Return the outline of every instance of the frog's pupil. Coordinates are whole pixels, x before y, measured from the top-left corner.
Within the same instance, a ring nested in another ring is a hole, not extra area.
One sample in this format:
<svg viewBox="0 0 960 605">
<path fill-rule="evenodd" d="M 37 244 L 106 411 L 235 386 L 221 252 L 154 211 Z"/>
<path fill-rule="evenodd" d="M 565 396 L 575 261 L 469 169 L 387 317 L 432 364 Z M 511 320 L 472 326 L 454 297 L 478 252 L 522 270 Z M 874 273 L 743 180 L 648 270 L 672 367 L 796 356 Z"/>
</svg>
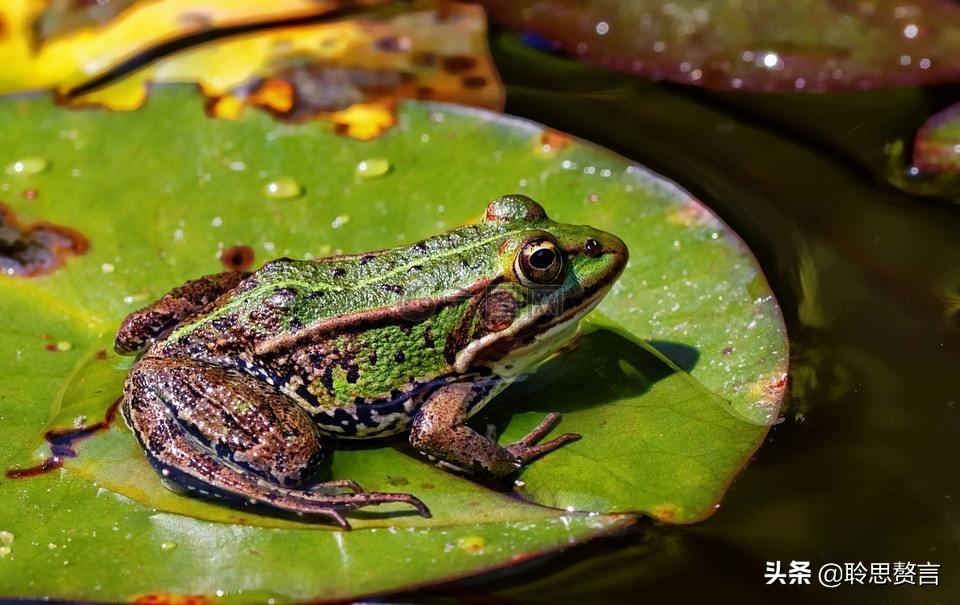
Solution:
<svg viewBox="0 0 960 605">
<path fill-rule="evenodd" d="M 555 254 L 553 250 L 545 248 L 541 248 L 532 254 L 530 258 L 530 264 L 533 268 L 541 270 L 549 268 L 555 262 Z"/>
</svg>

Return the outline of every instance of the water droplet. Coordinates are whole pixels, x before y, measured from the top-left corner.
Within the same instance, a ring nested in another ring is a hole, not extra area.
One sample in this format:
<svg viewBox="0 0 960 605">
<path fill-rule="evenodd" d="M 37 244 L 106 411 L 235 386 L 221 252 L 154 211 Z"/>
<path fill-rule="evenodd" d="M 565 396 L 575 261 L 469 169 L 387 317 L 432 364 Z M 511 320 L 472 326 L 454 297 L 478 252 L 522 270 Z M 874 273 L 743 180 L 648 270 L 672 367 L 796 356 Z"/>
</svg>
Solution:
<svg viewBox="0 0 960 605">
<path fill-rule="evenodd" d="M 916 38 L 919 32 L 919 29 L 917 25 L 912 23 L 906 25 L 903 30 L 903 34 L 906 38 L 911 39 Z"/>
<path fill-rule="evenodd" d="M 919 64 L 921 69 L 925 70 L 930 68 L 931 66 L 931 60 L 928 58 L 924 58 L 922 59 L 921 59 Z"/>
<path fill-rule="evenodd" d="M 162 550 L 168 551 L 171 550 L 175 549 L 178 545 L 174 542 L 163 542 L 160 546 Z"/>
<path fill-rule="evenodd" d="M 101 268 L 103 273 L 112 273 L 115 269 L 114 265 L 110 263 L 102 263 Z"/>
<path fill-rule="evenodd" d="M 361 161 L 357 164 L 355 173 L 359 178 L 370 180 L 382 177 L 389 173 L 391 169 L 391 165 L 388 159 L 380 158 L 373 158 Z"/>
<path fill-rule="evenodd" d="M 280 177 L 264 185 L 263 190 L 264 195 L 270 198 L 277 199 L 287 199 L 300 196 L 304 192 L 302 187 L 295 179 L 288 177 Z"/>
<path fill-rule="evenodd" d="M 221 226 L 222 226 L 223 222 L 222 217 L 216 216 L 218 217 L 214 217 L 211 221 L 211 226 L 217 228 Z"/>
<path fill-rule="evenodd" d="M 769 68 L 773 68 L 777 67 L 780 61 L 778 54 L 771 52 L 767 52 L 764 56 L 762 60 L 765 67 Z"/>
<path fill-rule="evenodd" d="M 610 27 L 608 23 L 604 21 L 601 21 L 596 24 L 596 31 L 598 35 L 606 35 L 609 31 Z"/>
<path fill-rule="evenodd" d="M 41 173 L 47 170 L 50 164 L 47 159 L 39 157 L 31 157 L 16 161 L 6 167 L 6 173 L 9 175 L 32 175 Z"/>
<path fill-rule="evenodd" d="M 65 341 L 58 341 L 55 346 L 57 351 L 63 352 L 68 351 L 73 347 L 72 343 Z"/>
<path fill-rule="evenodd" d="M 8 531 L 0 531 L 0 557 L 4 557 L 8 555 L 11 551 L 12 544 L 14 540 L 14 534 Z"/>
<path fill-rule="evenodd" d="M 336 229 L 346 224 L 351 218 L 347 215 L 339 215 L 332 221 L 331 226 L 332 228 Z"/>
</svg>

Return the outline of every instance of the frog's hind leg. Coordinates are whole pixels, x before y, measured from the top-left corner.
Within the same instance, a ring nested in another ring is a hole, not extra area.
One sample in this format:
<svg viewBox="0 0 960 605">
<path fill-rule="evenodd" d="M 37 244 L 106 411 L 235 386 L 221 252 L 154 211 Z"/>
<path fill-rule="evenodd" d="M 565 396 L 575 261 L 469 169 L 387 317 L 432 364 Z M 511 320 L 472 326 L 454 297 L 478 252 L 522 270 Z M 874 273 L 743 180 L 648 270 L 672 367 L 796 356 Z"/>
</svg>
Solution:
<svg viewBox="0 0 960 605">
<path fill-rule="evenodd" d="M 305 482 L 322 457 L 322 442 L 312 421 L 296 404 L 264 383 L 245 375 L 207 364 L 188 360 L 143 359 L 134 366 L 127 380 L 122 412 L 156 470 L 168 481 L 195 495 L 223 499 L 236 504 L 255 504 L 294 513 L 327 518 L 347 530 L 350 526 L 341 511 L 390 502 L 408 503 L 426 517 L 430 512 L 420 500 L 409 494 L 397 493 L 363 492 L 356 483 L 345 479 L 310 486 Z"/>
<path fill-rule="evenodd" d="M 215 300 L 223 294 L 234 288 L 250 274 L 239 272 L 224 272 L 217 274 L 209 275 L 189 281 L 171 291 L 146 307 L 128 315 L 122 323 L 115 340 L 114 349 L 121 354 L 133 354 L 143 351 L 154 341 L 160 339 L 172 330 L 183 320 Z"/>
</svg>

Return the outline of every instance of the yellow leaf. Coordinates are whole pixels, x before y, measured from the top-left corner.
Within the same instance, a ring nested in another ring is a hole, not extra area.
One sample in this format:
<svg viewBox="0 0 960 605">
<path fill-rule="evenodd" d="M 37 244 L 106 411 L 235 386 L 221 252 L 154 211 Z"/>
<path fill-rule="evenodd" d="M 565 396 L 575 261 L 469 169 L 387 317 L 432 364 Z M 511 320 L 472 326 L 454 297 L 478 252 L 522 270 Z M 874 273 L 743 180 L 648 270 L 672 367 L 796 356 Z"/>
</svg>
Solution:
<svg viewBox="0 0 960 605">
<path fill-rule="evenodd" d="M 486 21 L 481 7 L 426 0 L 412 4 L 408 12 L 374 12 L 346 20 L 271 27 L 228 36 L 163 56 L 140 69 L 77 95 L 69 92 L 145 52 L 157 52 L 158 45 L 204 31 L 264 20 L 271 22 L 329 11 L 343 3 L 285 0 L 270 5 L 246 0 L 198 5 L 174 0 L 135 3 L 101 24 L 65 19 L 52 36 L 42 40 L 39 50 L 33 50 L 35 30 L 28 25 L 44 18 L 42 2 L 22 0 L 7 5 L 3 17 L 16 33 L 0 41 L 0 60 L 16 67 L 0 76 L 0 93 L 52 87 L 67 104 L 127 110 L 139 108 L 147 99 L 149 84 L 195 82 L 208 100 L 207 109 L 213 117 L 238 118 L 247 106 L 259 107 L 287 120 L 329 119 L 340 133 L 363 139 L 373 138 L 395 123 L 394 112 L 398 99 L 413 98 L 449 101 L 501 110 L 504 94 L 486 47 Z M 376 7 L 383 0 L 370 0 L 362 5 Z"/>
</svg>

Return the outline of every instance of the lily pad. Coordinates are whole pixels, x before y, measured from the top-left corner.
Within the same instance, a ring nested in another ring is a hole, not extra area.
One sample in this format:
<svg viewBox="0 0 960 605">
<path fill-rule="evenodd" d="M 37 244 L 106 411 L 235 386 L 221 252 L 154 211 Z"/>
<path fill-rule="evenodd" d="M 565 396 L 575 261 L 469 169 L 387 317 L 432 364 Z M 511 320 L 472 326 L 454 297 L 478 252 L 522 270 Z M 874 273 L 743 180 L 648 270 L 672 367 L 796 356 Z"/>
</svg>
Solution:
<svg viewBox="0 0 960 605">
<path fill-rule="evenodd" d="M 451 101 L 493 109 L 503 107 L 503 90 L 486 47 L 486 19 L 482 8 L 425 0 L 398 8 L 383 0 L 364 3 L 285 0 L 274 4 L 255 3 L 111 2 L 107 6 L 28 2 L 0 9 L 0 23 L 6 23 L 10 36 L 0 36 L 0 57 L 13 67 L 0 76 L 0 93 L 52 88 L 65 104 L 81 107 L 93 105 L 128 111 L 145 103 L 149 84 L 195 82 L 207 97 L 211 115 L 235 119 L 248 107 L 257 107 L 294 122 L 317 118 L 333 121 L 341 133 L 367 140 L 394 125 L 396 102 L 405 98 Z"/>
<path fill-rule="evenodd" d="M 134 0 L 91 4 L 65 1 L 26 0 L 15 3 L 5 3 L 0 9 L 4 35 L 0 39 L 0 58 L 8 67 L 0 77 L 0 91 L 59 88 L 58 92 L 66 92 L 137 54 L 171 40 L 219 29 L 240 27 L 263 21 L 317 17 L 337 11 L 344 4 L 336 1 L 282 0 L 268 4 L 254 0 L 239 0 L 229 3 L 201 3 L 185 0 L 139 3 Z"/>
<path fill-rule="evenodd" d="M 739 0 L 678 0 L 647 2 L 621 2 L 617 0 L 484 0 L 492 18 L 511 28 L 538 36 L 540 42 L 602 66 L 647 77 L 719 89 L 766 91 L 795 91 L 858 90 L 955 82 L 960 54 L 960 8 L 955 3 L 932 0 L 917 0 L 906 4 L 898 0 L 867 0 L 854 2 L 822 0 L 802 0 L 786 3 L 773 0 L 762 0 L 746 5 Z"/>
<path fill-rule="evenodd" d="M 160 594 L 222 596 L 238 600 L 345 599 L 468 575 L 521 560 L 630 524 L 629 512 L 644 512 L 666 521 L 689 522 L 708 516 L 779 413 L 786 372 L 786 340 L 778 308 L 753 258 L 737 236 L 685 191 L 614 154 L 529 122 L 462 107 L 411 102 L 400 105 L 398 127 L 366 143 L 338 136 L 329 124 L 291 125 L 255 112 L 235 121 L 209 119 L 191 88 L 158 89 L 138 112 L 67 111 L 44 99 L 8 99 L 0 104 L 0 166 L 42 157 L 44 171 L 4 173 L 0 187 L 20 226 L 45 223 L 75 230 L 90 247 L 41 277 L 0 277 L 0 309 L 6 319 L 0 338 L 13 360 L 2 368 L 0 465 L 6 469 L 40 463 L 49 453 L 45 431 L 99 422 L 119 393 L 130 360 L 109 353 L 114 332 L 123 316 L 190 277 L 218 271 L 238 258 L 256 265 L 276 256 L 306 257 L 400 245 L 476 219 L 490 198 L 515 190 L 539 199 L 557 221 L 591 224 L 615 232 L 627 242 L 633 259 L 575 349 L 549 363 L 492 404 L 510 439 L 555 409 L 567 415 L 558 430 L 581 432 L 585 438 L 533 464 L 520 476 L 519 499 L 438 469 L 396 440 L 343 448 L 334 453 L 331 476 L 355 479 L 367 488 L 417 493 L 436 514 L 428 521 L 388 506 L 351 516 L 353 532 L 217 506 L 165 492 L 121 421 L 79 443 L 60 471 L 7 481 L 0 498 L 11 550 L 0 559 L 0 596 L 117 600 Z M 294 183 L 296 196 L 269 196 L 271 182 Z M 390 168 L 370 179 L 357 166 L 385 161 Z"/>
<path fill-rule="evenodd" d="M 916 167 L 922 172 L 947 173 L 960 173 L 960 104 L 956 104 L 931 117 L 918 132 L 915 141 L 913 160 Z"/>
</svg>

